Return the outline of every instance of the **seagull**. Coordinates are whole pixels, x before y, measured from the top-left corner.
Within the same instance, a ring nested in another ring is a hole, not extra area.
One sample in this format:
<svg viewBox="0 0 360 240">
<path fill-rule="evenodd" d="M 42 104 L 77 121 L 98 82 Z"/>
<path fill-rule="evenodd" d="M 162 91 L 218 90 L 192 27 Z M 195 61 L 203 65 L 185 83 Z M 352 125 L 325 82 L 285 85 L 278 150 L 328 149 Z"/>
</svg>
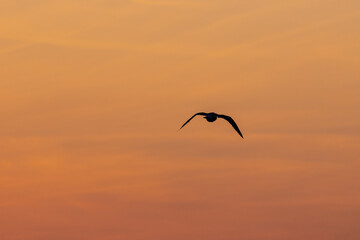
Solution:
<svg viewBox="0 0 360 240">
<path fill-rule="evenodd" d="M 213 112 L 208 113 L 202 112 L 200 112 L 195 114 L 183 124 L 179 130 L 181 129 L 196 116 L 199 115 L 204 116 L 205 119 L 209 122 L 213 122 L 217 120 L 217 118 L 222 118 L 229 122 L 239 135 L 243 138 L 243 136 L 237 125 L 233 119 L 230 116 L 218 114 Z"/>
</svg>

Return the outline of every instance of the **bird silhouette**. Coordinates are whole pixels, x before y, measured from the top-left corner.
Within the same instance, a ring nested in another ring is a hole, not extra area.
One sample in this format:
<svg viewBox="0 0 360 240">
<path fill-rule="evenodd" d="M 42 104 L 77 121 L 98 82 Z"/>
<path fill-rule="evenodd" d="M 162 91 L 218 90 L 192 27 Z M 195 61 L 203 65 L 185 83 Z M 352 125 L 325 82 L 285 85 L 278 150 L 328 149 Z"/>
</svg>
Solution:
<svg viewBox="0 0 360 240">
<path fill-rule="evenodd" d="M 183 124 L 179 130 L 181 129 L 196 116 L 199 115 L 204 116 L 205 119 L 209 122 L 213 122 L 217 120 L 217 118 L 222 118 L 229 122 L 239 135 L 243 138 L 243 136 L 240 130 L 235 122 L 230 116 L 219 114 L 212 112 L 208 113 L 202 112 L 200 112 L 195 114 Z"/>
</svg>

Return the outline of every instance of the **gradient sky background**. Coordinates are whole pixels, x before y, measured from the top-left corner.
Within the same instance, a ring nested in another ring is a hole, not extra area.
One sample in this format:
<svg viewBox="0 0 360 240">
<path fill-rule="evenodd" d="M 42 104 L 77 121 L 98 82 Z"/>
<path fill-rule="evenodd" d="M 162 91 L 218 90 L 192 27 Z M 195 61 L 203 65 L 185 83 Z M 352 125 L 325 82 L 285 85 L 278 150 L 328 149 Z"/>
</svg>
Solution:
<svg viewBox="0 0 360 240">
<path fill-rule="evenodd" d="M 0 8 L 0 240 L 265 240 L 360 240 L 360 1 L 302 0 L 285 1 L 201 0 L 82 0 L 31 0 L 1 0 Z M 197 111 L 212 111 L 233 115 L 245 137 L 243 141 L 227 122 L 220 120 L 210 125 L 202 119 L 195 119 L 181 131 L 176 130 Z"/>
</svg>

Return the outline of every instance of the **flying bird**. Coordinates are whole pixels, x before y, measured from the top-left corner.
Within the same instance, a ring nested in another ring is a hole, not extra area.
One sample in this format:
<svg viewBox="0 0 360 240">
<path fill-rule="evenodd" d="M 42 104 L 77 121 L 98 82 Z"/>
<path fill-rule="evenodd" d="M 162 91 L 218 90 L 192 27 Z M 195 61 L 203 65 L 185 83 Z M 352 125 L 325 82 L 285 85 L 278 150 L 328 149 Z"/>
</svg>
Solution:
<svg viewBox="0 0 360 240">
<path fill-rule="evenodd" d="M 229 122 L 239 135 L 243 138 L 243 136 L 237 125 L 233 119 L 230 116 L 218 114 L 213 112 L 209 113 L 200 112 L 195 114 L 183 124 L 179 130 L 181 129 L 196 116 L 199 115 L 204 116 L 205 119 L 209 122 L 213 122 L 217 120 L 217 118 L 222 118 Z"/>
</svg>

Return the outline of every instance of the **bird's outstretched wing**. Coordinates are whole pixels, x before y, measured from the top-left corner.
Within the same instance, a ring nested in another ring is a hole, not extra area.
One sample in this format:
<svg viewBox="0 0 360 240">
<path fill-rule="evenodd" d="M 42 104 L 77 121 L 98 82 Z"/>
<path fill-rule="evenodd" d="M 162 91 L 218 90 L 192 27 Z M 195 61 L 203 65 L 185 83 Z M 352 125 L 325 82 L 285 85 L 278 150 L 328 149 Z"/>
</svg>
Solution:
<svg viewBox="0 0 360 240">
<path fill-rule="evenodd" d="M 233 119 L 229 116 L 223 115 L 218 115 L 219 118 L 222 118 L 228 121 L 238 133 L 243 139 L 243 136 L 237 125 Z"/>
<path fill-rule="evenodd" d="M 192 120 L 195 116 L 200 115 L 206 116 L 207 114 L 203 112 L 200 112 L 195 114 L 183 124 L 179 130 L 183 128 L 188 122 Z"/>
</svg>

